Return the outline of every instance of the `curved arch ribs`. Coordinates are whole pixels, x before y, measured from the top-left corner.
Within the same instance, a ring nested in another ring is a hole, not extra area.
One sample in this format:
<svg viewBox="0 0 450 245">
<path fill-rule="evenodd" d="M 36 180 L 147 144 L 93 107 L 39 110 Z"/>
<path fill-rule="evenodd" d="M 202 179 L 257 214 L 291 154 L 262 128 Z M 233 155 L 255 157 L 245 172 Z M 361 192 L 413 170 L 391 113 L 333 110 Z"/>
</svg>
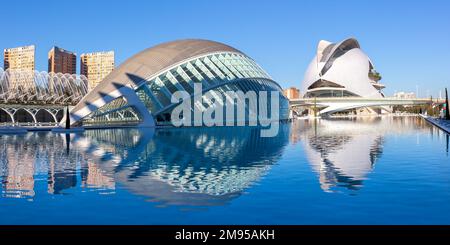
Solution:
<svg viewBox="0 0 450 245">
<path fill-rule="evenodd" d="M 76 104 L 82 97 L 88 93 L 88 81 L 86 77 L 69 74 L 41 72 L 37 71 L 19 71 L 7 69 L 7 70 L 0 69 L 0 100 L 6 104 L 46 104 L 50 103 L 64 105 L 68 103 Z"/>
<path fill-rule="evenodd" d="M 37 125 L 39 125 L 43 123 L 47 123 L 49 122 L 41 122 L 38 118 L 37 114 L 43 111 L 48 114 L 52 118 L 52 122 L 49 123 L 57 123 L 58 123 L 57 116 L 57 114 L 64 110 L 64 108 L 63 107 L 59 108 L 43 108 L 38 106 L 34 107 L 24 106 L 23 107 L 19 106 L 1 106 L 0 104 L 0 109 L 8 115 L 12 124 L 20 123 L 24 123 L 16 120 L 16 116 L 18 112 L 23 111 L 29 115 L 33 120 L 32 124 Z M 3 123 L 7 123 L 5 122 L 0 122 L 0 124 Z"/>
</svg>

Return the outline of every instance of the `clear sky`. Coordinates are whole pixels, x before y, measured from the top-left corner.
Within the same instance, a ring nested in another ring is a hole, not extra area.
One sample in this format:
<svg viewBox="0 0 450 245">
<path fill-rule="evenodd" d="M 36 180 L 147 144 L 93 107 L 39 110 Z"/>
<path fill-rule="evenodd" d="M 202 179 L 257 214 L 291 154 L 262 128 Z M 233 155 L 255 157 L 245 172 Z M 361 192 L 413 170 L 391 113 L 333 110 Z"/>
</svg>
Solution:
<svg viewBox="0 0 450 245">
<path fill-rule="evenodd" d="M 47 53 L 54 44 L 77 53 L 110 50 L 115 50 L 117 65 L 141 50 L 163 42 L 179 39 L 194 38 L 210 39 L 228 44 L 242 51 L 257 61 L 278 82 L 284 87 L 293 86 L 300 87 L 304 72 L 314 55 L 318 41 L 322 39 L 337 42 L 349 37 L 356 37 L 383 77 L 382 83 L 388 85 L 384 92 L 389 96 L 398 91 L 419 91 L 419 96 L 436 95 L 446 86 L 450 87 L 450 1 L 426 0 L 393 1 L 389 0 L 366 1 L 338 0 L 305 1 L 295 0 L 162 0 L 158 1 L 150 0 L 42 0 L 38 1 L 9 0 L 1 2 L 2 30 L 0 36 L 0 49 L 32 44 L 36 45 L 36 69 L 47 70 Z"/>
</svg>

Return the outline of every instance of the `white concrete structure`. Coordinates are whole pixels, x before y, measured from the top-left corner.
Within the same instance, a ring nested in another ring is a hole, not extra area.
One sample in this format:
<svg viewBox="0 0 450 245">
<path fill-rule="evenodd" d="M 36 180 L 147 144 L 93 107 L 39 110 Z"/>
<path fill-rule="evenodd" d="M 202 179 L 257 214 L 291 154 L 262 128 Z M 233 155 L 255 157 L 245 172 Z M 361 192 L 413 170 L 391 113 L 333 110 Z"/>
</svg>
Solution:
<svg viewBox="0 0 450 245">
<path fill-rule="evenodd" d="M 180 91 L 184 91 L 194 98 L 194 84 L 202 85 L 203 93 L 210 91 L 218 98 L 228 91 L 278 91 L 280 95 L 280 119 L 287 119 L 289 110 L 287 99 L 283 96 L 281 87 L 252 59 L 240 51 L 225 44 L 206 40 L 189 39 L 164 43 L 142 51 L 129 59 L 114 70 L 80 101 L 70 112 L 71 125 L 96 126 L 142 126 L 151 127 L 161 125 L 171 125 L 171 112 L 179 104 L 171 102 L 172 95 Z M 213 101 L 205 99 L 206 103 L 194 103 L 195 108 L 199 111 L 204 111 L 208 108 L 214 106 Z M 233 106 L 237 103 L 247 104 L 242 101 L 238 102 L 232 101 Z"/>
<path fill-rule="evenodd" d="M 339 43 L 335 44 L 323 40 L 319 42 L 316 55 L 310 64 L 305 74 L 301 89 L 305 93 L 304 97 L 329 97 L 358 96 L 372 98 L 379 98 L 384 97 L 381 91 L 385 86 L 378 82 L 381 78 L 374 68 L 373 64 L 367 55 L 360 49 L 360 45 L 356 39 L 350 38 Z"/>
<path fill-rule="evenodd" d="M 357 40 L 353 38 L 349 38 L 339 43 L 333 43 L 323 40 L 319 42 L 317 49 L 316 55 L 310 64 L 306 72 L 302 83 L 301 90 L 305 91 L 304 98 L 317 98 L 356 97 L 371 98 L 375 99 L 384 98 L 384 95 L 381 90 L 386 87 L 378 82 L 382 78 L 375 69 L 373 64 L 369 57 L 363 52 Z M 336 112 L 356 108 L 365 107 L 365 105 L 353 104 L 349 106 L 348 103 L 342 108 L 334 108 L 328 111 Z"/>
<path fill-rule="evenodd" d="M 446 103 L 442 100 L 435 100 L 431 101 L 430 98 L 401 99 L 389 97 L 381 98 L 348 97 L 333 97 L 329 98 L 319 97 L 317 98 L 305 98 L 293 100 L 290 100 L 290 105 L 291 109 L 297 110 L 297 108 L 312 107 L 316 107 L 321 110 L 318 111 L 318 115 L 325 114 L 330 114 L 341 111 L 359 108 L 373 108 L 378 107 L 383 108 L 388 106 L 403 105 L 424 105 L 434 103 Z"/>
</svg>

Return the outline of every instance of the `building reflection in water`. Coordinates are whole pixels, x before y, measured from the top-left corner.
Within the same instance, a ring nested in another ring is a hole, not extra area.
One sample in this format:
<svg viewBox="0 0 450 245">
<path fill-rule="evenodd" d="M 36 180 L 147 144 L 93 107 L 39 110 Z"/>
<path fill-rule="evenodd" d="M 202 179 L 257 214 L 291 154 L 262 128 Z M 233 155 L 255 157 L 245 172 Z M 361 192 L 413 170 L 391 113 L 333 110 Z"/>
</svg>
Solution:
<svg viewBox="0 0 450 245">
<path fill-rule="evenodd" d="M 133 194 L 143 196 L 149 201 L 156 202 L 163 206 L 168 205 L 199 206 L 222 205 L 236 197 L 267 173 L 273 163 L 277 162 L 289 140 L 289 125 L 281 125 L 279 136 L 272 138 L 260 138 L 260 129 L 244 127 L 202 128 L 146 130 L 132 129 L 88 130 L 81 134 L 71 134 L 70 139 L 70 150 L 67 155 L 65 135 L 49 133 L 32 133 L 20 136 L 6 135 L 0 138 L 2 189 L 2 197 L 34 197 L 34 178 L 47 179 L 47 193 L 52 194 L 70 193 L 69 189 L 78 188 L 99 190 L 99 193 L 113 193 L 117 184 Z M 77 179 L 81 179 L 81 183 L 77 183 Z"/>
<path fill-rule="evenodd" d="M 206 206 L 221 205 L 238 196 L 247 188 L 266 174 L 270 167 L 281 155 L 284 147 L 288 142 L 289 128 L 285 125 L 276 138 L 260 138 L 260 129 L 243 127 L 229 128 L 198 128 L 157 130 L 154 137 L 148 130 L 142 132 L 138 140 L 133 140 L 133 133 L 123 135 L 129 138 L 125 140 L 114 137 L 121 134 L 113 131 L 109 134 L 105 131 L 87 131 L 87 138 L 92 137 L 88 142 L 102 144 L 102 149 L 95 154 L 99 158 L 109 155 L 110 161 L 101 160 L 99 165 L 102 170 L 114 177 L 115 181 L 132 193 L 146 197 L 148 201 L 157 202 L 161 205 Z M 123 142 L 134 142 L 132 148 Z M 98 148 L 91 145 L 84 145 L 85 148 Z M 111 139 L 107 139 L 107 135 L 111 135 Z M 100 138 L 98 134 L 103 134 Z"/>
<path fill-rule="evenodd" d="M 363 181 L 367 179 L 368 174 L 372 171 L 378 159 L 382 157 L 384 138 L 384 134 L 394 132 L 400 134 L 419 130 L 429 130 L 430 126 L 424 123 L 422 119 L 414 117 L 362 117 L 358 118 L 346 119 L 307 120 L 294 122 L 292 127 L 290 139 L 294 142 L 301 141 L 302 145 L 309 163 L 313 169 L 318 175 L 321 188 L 326 192 L 333 192 L 346 190 L 353 194 L 363 186 Z"/>
<path fill-rule="evenodd" d="M 82 173 L 83 184 L 88 183 L 90 188 L 106 188 L 113 189 L 114 185 L 100 174 L 95 165 L 89 164 L 84 152 L 82 152 L 77 149 L 73 149 L 67 154 L 65 145 L 66 141 L 65 135 L 49 133 L 31 133 L 23 135 L 2 135 L 0 138 L 0 171 L 2 183 L 2 197 L 9 198 L 32 198 L 36 195 L 34 187 L 36 181 L 47 181 L 47 193 L 52 194 L 63 194 L 65 190 L 77 187 L 77 175 L 80 171 L 76 170 L 79 165 L 87 174 L 88 178 L 84 178 Z M 71 134 L 70 138 L 79 138 L 81 137 Z"/>
<path fill-rule="evenodd" d="M 25 141 L 22 145 L 13 144 L 9 144 L 2 139 L 1 152 L 0 150 L 1 167 L 2 183 L 3 195 L 6 197 L 15 198 L 23 196 L 34 196 L 34 183 L 35 161 L 34 155 L 30 154 L 18 154 L 22 149 L 27 147 Z M 7 136 L 15 140 L 21 136 Z"/>
<path fill-rule="evenodd" d="M 361 188 L 379 159 L 383 157 L 383 146 L 386 134 L 419 133 L 423 131 L 432 137 L 446 136 L 440 130 L 427 124 L 424 120 L 413 117 L 388 117 L 384 118 L 332 119 L 314 121 L 300 120 L 290 124 L 281 125 L 279 135 L 273 138 L 261 138 L 259 128 L 238 127 L 165 129 L 128 129 L 88 130 L 79 134 L 70 134 L 70 138 L 66 140 L 66 135 L 47 132 L 0 136 L 0 173 L 2 198 L 32 198 L 37 195 L 77 194 L 77 192 L 88 190 L 103 194 L 115 194 L 119 188 L 162 206 L 172 205 L 197 206 L 223 205 L 242 194 L 248 188 L 260 180 L 279 159 L 290 140 L 292 145 L 297 142 L 301 144 L 309 165 L 318 176 L 321 188 L 327 192 L 344 191 L 354 195 Z M 41 182 L 45 183 L 47 187 L 45 193 L 35 186 L 45 186 Z"/>
</svg>

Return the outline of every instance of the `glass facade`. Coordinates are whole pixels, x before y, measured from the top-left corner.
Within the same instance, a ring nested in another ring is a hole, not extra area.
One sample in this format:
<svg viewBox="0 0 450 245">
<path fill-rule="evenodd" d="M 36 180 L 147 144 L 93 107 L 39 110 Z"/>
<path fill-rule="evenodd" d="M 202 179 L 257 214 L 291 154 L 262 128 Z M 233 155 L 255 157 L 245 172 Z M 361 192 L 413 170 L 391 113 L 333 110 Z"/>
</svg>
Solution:
<svg viewBox="0 0 450 245">
<path fill-rule="evenodd" d="M 132 125 L 140 123 L 142 119 L 138 112 L 131 106 L 129 105 L 124 97 L 120 97 L 101 107 L 97 110 L 87 117 L 83 119 L 83 125 L 89 126 L 102 125 L 122 125 L 127 124 Z"/>
<path fill-rule="evenodd" d="M 192 96 L 194 96 L 194 84 L 201 84 L 203 93 L 210 91 L 214 98 L 213 100 L 206 98 L 203 94 L 203 101 L 195 101 L 193 104 L 198 110 L 203 111 L 212 106 L 216 99 L 222 99 L 216 101 L 231 100 L 224 93 L 228 91 L 241 91 L 245 93 L 249 91 L 278 91 L 280 95 L 281 118 L 287 118 L 288 112 L 288 101 L 282 94 L 281 88 L 270 77 L 262 68 L 251 59 L 243 54 L 231 52 L 219 52 L 193 58 L 159 73 L 138 85 L 135 90 L 136 94 L 154 118 L 157 125 L 165 125 L 170 124 L 171 119 L 170 117 L 172 109 L 178 104 L 171 103 L 171 98 L 174 93 L 178 91 L 185 91 Z M 126 108 L 130 108 L 123 99 L 121 100 L 116 99 L 103 107 L 88 117 L 91 122 L 94 117 L 95 121 L 107 119 L 106 116 L 117 116 L 111 114 Z M 240 103 L 246 104 L 245 101 L 233 101 L 233 104 Z M 246 115 L 249 112 L 246 106 Z"/>
</svg>

